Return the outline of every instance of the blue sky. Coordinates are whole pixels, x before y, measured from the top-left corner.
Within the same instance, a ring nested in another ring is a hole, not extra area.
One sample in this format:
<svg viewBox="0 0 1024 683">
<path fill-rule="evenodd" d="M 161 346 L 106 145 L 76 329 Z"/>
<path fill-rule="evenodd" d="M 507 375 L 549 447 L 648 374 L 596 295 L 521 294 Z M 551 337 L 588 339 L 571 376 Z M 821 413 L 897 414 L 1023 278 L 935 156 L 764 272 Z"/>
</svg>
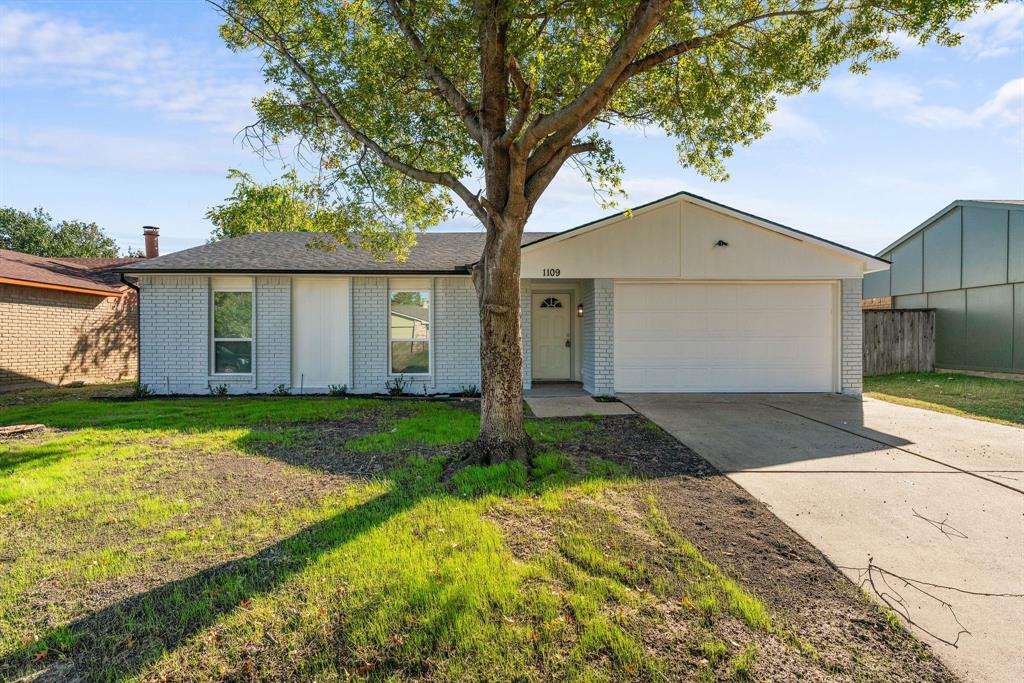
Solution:
<svg viewBox="0 0 1024 683">
<path fill-rule="evenodd" d="M 204 243 L 211 229 L 203 214 L 231 192 L 225 170 L 235 166 L 269 179 L 281 169 L 265 165 L 241 145 L 235 134 L 254 119 L 248 101 L 263 90 L 256 57 L 228 52 L 217 35 L 218 17 L 200 0 L 0 2 L 0 204 L 25 209 L 40 205 L 56 217 L 97 221 L 125 247 L 141 247 L 141 225 L 160 225 L 163 252 Z M 1024 4 L 1015 1 L 978 16 L 961 27 L 965 43 L 953 49 L 908 44 L 900 60 L 876 66 L 867 77 L 835 72 L 820 91 L 781 101 L 770 135 L 736 154 L 729 165 L 732 180 L 714 184 L 677 165 L 673 141 L 657 133 L 622 132 L 612 135 L 626 168 L 627 205 L 640 204 L 679 190 L 687 190 L 863 250 L 876 251 L 956 198 L 1024 198 Z M 581 179 L 564 170 L 537 208 L 528 230 L 559 230 L 605 215 Z M 445 227 L 467 229 L 468 222 L 456 221 Z"/>
</svg>

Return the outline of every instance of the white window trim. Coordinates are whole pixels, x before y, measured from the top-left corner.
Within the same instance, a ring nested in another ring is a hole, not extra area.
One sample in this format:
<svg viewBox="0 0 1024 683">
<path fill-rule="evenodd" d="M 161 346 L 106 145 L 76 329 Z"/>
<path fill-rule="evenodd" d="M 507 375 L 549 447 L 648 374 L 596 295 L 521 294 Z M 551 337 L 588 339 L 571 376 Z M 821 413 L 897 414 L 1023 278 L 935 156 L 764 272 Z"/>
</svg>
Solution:
<svg viewBox="0 0 1024 683">
<path fill-rule="evenodd" d="M 209 288 L 209 376 L 215 378 L 236 378 L 244 380 L 252 378 L 255 372 L 256 356 L 255 330 L 256 320 L 256 298 L 254 282 L 254 278 L 211 278 Z M 214 321 L 215 309 L 215 294 L 219 292 L 247 292 L 251 294 L 251 312 L 250 337 L 240 338 L 216 337 Z M 250 345 L 250 372 L 244 373 L 216 373 L 215 344 L 219 341 L 248 341 Z"/>
<path fill-rule="evenodd" d="M 407 377 L 419 380 L 431 380 L 433 376 L 434 362 L 434 346 L 433 342 L 435 297 L 434 292 L 434 278 L 426 278 L 426 287 L 418 286 L 413 286 L 412 279 L 392 279 L 388 280 L 386 304 L 387 334 L 387 374 L 389 378 L 402 377 Z M 407 291 L 411 292 L 428 290 L 430 296 L 429 307 L 428 335 L 427 339 L 428 347 L 428 373 L 396 373 L 392 371 L 392 341 L 423 341 L 421 340 L 393 340 L 391 334 L 391 295 L 396 292 Z M 422 283 L 422 279 L 416 278 Z"/>
</svg>

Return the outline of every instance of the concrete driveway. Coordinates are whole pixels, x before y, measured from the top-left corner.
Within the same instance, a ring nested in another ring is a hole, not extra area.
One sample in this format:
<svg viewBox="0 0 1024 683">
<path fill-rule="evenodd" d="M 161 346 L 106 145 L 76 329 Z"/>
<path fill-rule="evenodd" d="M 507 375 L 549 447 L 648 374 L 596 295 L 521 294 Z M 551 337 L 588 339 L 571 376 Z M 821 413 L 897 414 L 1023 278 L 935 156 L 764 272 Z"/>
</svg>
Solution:
<svg viewBox="0 0 1024 683">
<path fill-rule="evenodd" d="M 1024 598 L 996 594 L 1024 594 L 1024 430 L 867 399 L 860 400 L 834 395 L 705 395 L 625 394 L 622 400 L 688 445 L 772 509 L 776 515 L 820 549 L 855 582 L 865 581 L 868 563 L 918 583 L 909 585 L 895 576 L 873 571 L 873 590 L 893 602 L 903 597 L 909 617 L 921 627 L 915 630 L 952 669 L 969 681 L 1024 681 Z"/>
</svg>

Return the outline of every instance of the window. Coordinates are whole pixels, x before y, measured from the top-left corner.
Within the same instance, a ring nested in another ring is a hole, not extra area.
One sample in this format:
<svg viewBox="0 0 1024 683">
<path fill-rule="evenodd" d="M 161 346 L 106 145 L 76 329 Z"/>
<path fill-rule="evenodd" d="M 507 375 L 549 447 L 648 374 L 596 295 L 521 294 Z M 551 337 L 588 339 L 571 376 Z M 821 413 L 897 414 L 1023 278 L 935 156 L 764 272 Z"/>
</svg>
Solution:
<svg viewBox="0 0 1024 683">
<path fill-rule="evenodd" d="M 252 372 L 252 358 L 253 296 L 250 280 L 242 278 L 220 281 L 214 280 L 212 284 L 212 365 L 214 374 L 247 374 Z"/>
<path fill-rule="evenodd" d="M 540 307 L 543 308 L 562 308 L 562 302 L 558 298 L 552 297 L 548 297 L 542 301 Z"/>
<path fill-rule="evenodd" d="M 431 312 L 431 293 L 429 281 L 393 281 L 389 297 L 389 335 L 390 373 L 397 374 L 426 375 L 430 373 Z"/>
</svg>

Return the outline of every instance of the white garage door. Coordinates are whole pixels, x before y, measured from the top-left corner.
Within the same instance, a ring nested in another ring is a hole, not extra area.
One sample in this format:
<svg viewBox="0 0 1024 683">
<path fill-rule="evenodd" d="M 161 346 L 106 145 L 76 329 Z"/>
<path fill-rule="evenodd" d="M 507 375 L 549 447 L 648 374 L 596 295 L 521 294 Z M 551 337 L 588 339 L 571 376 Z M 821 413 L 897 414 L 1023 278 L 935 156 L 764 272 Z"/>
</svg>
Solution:
<svg viewBox="0 0 1024 683">
<path fill-rule="evenodd" d="M 835 341 L 834 290 L 831 284 L 687 284 L 679 283 L 645 284 L 616 283 L 615 290 L 614 366 L 616 391 L 689 392 L 833 392 Z"/>
<path fill-rule="evenodd" d="M 350 385 L 349 369 L 350 365 L 349 282 L 347 278 L 292 278 L 292 384 L 295 389 L 301 388 L 305 391 L 326 391 L 330 385 Z"/>
</svg>

